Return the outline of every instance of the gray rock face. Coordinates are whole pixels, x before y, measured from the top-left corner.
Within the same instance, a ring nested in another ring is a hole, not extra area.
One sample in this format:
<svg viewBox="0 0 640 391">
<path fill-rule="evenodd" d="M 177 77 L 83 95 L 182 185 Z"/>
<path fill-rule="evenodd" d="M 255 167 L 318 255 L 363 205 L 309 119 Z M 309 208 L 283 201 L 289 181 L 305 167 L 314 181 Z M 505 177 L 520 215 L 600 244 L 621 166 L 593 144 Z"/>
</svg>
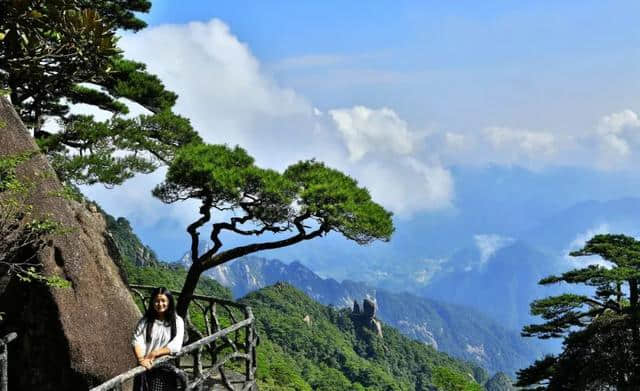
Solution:
<svg viewBox="0 0 640 391">
<path fill-rule="evenodd" d="M 366 297 L 363 301 L 363 311 L 364 315 L 370 318 L 374 318 L 376 315 L 377 307 L 375 302 L 367 298 Z"/>
<path fill-rule="evenodd" d="M 383 337 L 382 328 L 381 322 L 375 318 L 376 312 L 376 303 L 366 297 L 363 301 L 362 311 L 360 311 L 360 308 L 357 302 L 355 300 L 351 316 L 352 318 L 358 326 L 363 327 L 368 327 L 375 331 L 379 337 Z"/>
<path fill-rule="evenodd" d="M 360 314 L 360 307 L 357 301 L 355 299 L 353 302 L 353 307 L 352 312 L 355 314 Z"/>
<path fill-rule="evenodd" d="M 48 215 L 69 230 L 66 234 L 54 235 L 45 248 L 36 254 L 36 260 L 46 275 L 56 275 L 70 282 L 72 288 L 52 288 L 39 283 L 26 284 L 13 279 L 0 294 L 0 311 L 6 313 L 4 322 L 0 326 L 0 336 L 15 330 L 19 337 L 9 345 L 9 382 L 11 391 L 86 390 L 132 367 L 134 362 L 130 346 L 130 335 L 140 315 L 114 261 L 119 256 L 112 239 L 106 232 L 106 223 L 99 213 L 89 210 L 85 205 L 51 195 L 62 188 L 44 156 L 37 155 L 19 169 L 19 177 L 37 182 L 31 202 L 37 215 Z M 0 131 L 0 157 L 37 149 L 36 145 L 8 101 L 0 97 L 0 119 L 5 125 Z"/>
</svg>

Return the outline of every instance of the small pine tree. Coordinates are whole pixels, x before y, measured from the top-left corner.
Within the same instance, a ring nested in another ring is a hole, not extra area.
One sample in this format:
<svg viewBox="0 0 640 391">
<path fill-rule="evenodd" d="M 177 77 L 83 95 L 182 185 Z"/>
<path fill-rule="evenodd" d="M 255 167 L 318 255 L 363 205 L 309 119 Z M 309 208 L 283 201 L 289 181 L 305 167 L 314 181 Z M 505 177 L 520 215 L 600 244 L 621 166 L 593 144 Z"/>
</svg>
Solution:
<svg viewBox="0 0 640 391">
<path fill-rule="evenodd" d="M 547 356 L 519 372 L 517 386 L 539 385 L 539 389 L 552 390 L 580 389 L 585 390 L 613 387 L 619 390 L 630 390 L 640 383 L 640 359 L 639 300 L 638 283 L 640 279 L 640 242 L 626 235 L 595 235 L 582 249 L 572 252 L 571 256 L 599 256 L 611 266 L 593 265 L 569 271 L 559 276 L 551 276 L 539 281 L 544 285 L 562 282 L 587 286 L 594 290 L 593 296 L 569 293 L 534 301 L 531 305 L 531 314 L 541 316 L 546 322 L 524 327 L 522 335 L 527 337 L 550 338 L 563 338 L 563 352 L 556 356 Z"/>
</svg>

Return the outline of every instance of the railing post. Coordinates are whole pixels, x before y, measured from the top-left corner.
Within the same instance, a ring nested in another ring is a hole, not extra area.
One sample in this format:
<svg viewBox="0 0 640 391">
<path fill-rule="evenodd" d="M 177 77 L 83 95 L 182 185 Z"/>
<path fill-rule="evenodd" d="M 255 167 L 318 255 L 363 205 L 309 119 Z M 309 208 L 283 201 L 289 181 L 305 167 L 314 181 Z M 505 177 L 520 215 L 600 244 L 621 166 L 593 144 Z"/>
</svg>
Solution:
<svg viewBox="0 0 640 391">
<path fill-rule="evenodd" d="M 8 343 L 15 339 L 18 335 L 15 333 L 11 333 L 0 339 L 0 366 L 1 364 L 0 372 L 1 370 L 0 379 L 0 391 L 8 391 Z"/>
<path fill-rule="evenodd" d="M 250 382 L 254 380 L 254 370 L 253 370 L 255 363 L 254 364 L 255 356 L 254 335 L 255 331 L 254 328 L 255 324 L 255 320 L 252 323 L 248 325 L 245 335 L 245 352 L 248 358 L 246 361 L 245 373 L 246 381 Z M 250 307 L 246 307 L 246 314 L 248 318 L 253 318 L 252 311 Z"/>
<path fill-rule="evenodd" d="M 199 379 L 203 374 L 202 353 L 202 347 L 199 347 L 193 356 L 194 361 L 193 365 L 194 379 Z M 202 389 L 201 385 L 199 385 L 196 389 L 196 390 L 200 390 Z"/>
<path fill-rule="evenodd" d="M 1 349 L 0 358 L 0 363 L 1 367 L 0 369 L 1 373 L 0 382 L 0 391 L 8 391 L 8 349 L 6 344 L 0 342 L 0 351 Z"/>
</svg>

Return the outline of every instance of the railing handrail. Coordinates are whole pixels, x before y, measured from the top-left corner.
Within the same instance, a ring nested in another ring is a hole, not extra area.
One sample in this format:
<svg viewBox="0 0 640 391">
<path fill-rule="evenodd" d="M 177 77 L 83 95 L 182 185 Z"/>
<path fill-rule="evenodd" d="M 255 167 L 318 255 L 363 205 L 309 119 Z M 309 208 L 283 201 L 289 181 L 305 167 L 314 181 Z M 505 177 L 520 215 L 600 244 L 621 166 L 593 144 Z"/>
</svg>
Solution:
<svg viewBox="0 0 640 391">
<path fill-rule="evenodd" d="M 2 339 L 1 340 L 3 344 L 7 344 L 17 338 L 17 333 L 13 332 L 12 332 L 2 337 Z"/>
</svg>

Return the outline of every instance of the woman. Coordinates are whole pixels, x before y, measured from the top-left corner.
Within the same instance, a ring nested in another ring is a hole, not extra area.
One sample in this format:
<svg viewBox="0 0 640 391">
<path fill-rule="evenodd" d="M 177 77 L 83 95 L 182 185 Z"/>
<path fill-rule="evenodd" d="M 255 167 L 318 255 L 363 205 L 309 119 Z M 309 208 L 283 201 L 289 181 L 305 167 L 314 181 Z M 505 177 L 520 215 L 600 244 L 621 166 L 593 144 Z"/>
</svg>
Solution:
<svg viewBox="0 0 640 391">
<path fill-rule="evenodd" d="M 175 313 L 175 303 L 171 292 L 163 286 L 152 291 L 150 302 L 145 314 L 138 323 L 132 339 L 133 350 L 138 364 L 149 370 L 157 358 L 179 352 L 182 346 L 184 331 L 184 320 Z M 134 385 L 134 391 L 176 390 L 177 386 L 175 368 L 159 367 L 146 372 L 135 378 Z"/>
</svg>

